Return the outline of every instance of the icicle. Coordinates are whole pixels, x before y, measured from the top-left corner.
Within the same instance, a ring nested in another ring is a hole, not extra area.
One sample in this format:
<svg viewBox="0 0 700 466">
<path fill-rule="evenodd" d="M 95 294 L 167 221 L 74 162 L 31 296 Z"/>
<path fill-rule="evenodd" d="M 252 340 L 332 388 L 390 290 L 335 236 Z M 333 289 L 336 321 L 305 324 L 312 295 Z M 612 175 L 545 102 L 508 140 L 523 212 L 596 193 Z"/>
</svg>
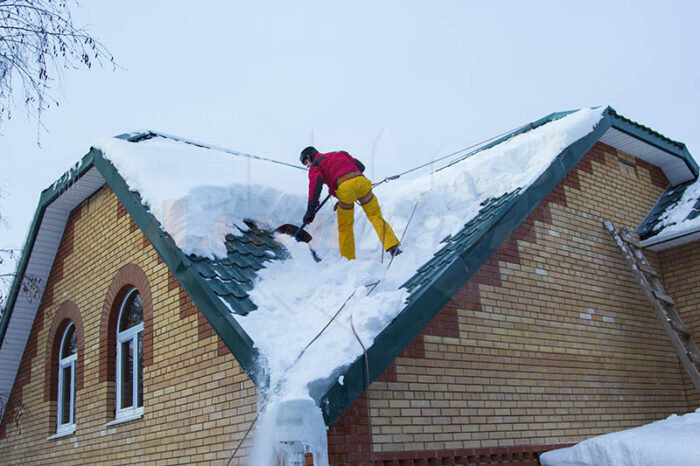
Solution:
<svg viewBox="0 0 700 466">
<path fill-rule="evenodd" d="M 280 458 L 284 460 L 285 466 L 304 466 L 304 453 L 312 453 L 315 466 L 328 466 L 326 427 L 324 423 L 321 411 L 312 399 L 295 399 L 281 402 L 276 410 L 273 439 Z"/>
</svg>

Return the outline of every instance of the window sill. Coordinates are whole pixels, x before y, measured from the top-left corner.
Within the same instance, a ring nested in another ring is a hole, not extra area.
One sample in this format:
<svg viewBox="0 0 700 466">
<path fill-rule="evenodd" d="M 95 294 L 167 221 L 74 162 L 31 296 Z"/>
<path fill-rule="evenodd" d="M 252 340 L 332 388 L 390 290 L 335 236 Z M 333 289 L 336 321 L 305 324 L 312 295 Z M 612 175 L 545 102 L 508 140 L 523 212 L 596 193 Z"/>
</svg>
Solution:
<svg viewBox="0 0 700 466">
<path fill-rule="evenodd" d="M 71 426 L 66 428 L 47 438 L 46 440 L 52 440 L 61 438 L 66 437 L 71 435 L 75 432 L 76 428 L 75 424 Z"/>
<path fill-rule="evenodd" d="M 119 417 L 114 420 L 107 423 L 104 427 L 109 427 L 120 424 L 139 419 L 143 416 L 143 407 L 135 410 L 131 411 L 127 414 L 123 414 Z"/>
</svg>

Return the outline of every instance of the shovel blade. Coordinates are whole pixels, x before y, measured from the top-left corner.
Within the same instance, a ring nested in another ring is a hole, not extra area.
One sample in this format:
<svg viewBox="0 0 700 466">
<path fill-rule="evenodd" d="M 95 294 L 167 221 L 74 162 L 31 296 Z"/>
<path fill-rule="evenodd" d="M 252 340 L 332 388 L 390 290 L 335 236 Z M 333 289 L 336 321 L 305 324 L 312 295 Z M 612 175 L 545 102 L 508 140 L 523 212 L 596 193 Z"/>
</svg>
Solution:
<svg viewBox="0 0 700 466">
<path fill-rule="evenodd" d="M 309 233 L 295 225 L 289 224 L 284 224 L 275 229 L 275 232 L 286 234 L 295 238 L 298 242 L 302 242 L 309 243 L 313 237 Z"/>
</svg>

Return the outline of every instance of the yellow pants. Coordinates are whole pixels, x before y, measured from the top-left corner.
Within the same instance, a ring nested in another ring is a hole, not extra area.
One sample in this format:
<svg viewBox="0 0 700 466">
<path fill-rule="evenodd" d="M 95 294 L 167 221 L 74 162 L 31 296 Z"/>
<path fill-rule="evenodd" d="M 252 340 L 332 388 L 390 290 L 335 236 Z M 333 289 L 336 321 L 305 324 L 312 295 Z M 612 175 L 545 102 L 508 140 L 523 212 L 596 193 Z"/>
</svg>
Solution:
<svg viewBox="0 0 700 466">
<path fill-rule="evenodd" d="M 337 215 L 340 255 L 350 260 L 355 259 L 355 247 L 353 227 L 354 219 L 354 203 L 371 192 L 371 182 L 363 176 L 359 176 L 340 183 L 336 191 L 336 196 L 340 202 L 350 206 L 350 208 L 344 208 L 339 205 L 337 209 Z M 362 207 L 368 219 L 372 224 L 383 246 L 385 251 L 398 244 L 399 242 L 389 224 L 383 219 L 377 197 L 371 194 L 371 199 L 365 202 Z"/>
</svg>

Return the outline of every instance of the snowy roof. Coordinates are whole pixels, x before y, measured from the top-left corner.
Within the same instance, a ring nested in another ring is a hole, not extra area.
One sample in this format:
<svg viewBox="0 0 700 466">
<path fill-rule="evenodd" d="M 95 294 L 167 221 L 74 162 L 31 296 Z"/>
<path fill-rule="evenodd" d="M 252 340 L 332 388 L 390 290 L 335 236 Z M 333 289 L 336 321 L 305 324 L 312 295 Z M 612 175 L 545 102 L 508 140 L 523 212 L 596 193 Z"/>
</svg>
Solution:
<svg viewBox="0 0 700 466">
<path fill-rule="evenodd" d="M 638 231 L 642 240 L 642 245 L 653 250 L 662 250 L 700 239 L 700 179 L 669 187 L 661 197 L 653 209 L 640 225 Z"/>
<path fill-rule="evenodd" d="M 315 237 L 309 246 L 273 232 L 275 225 L 300 222 L 306 206 L 306 172 L 302 167 L 152 132 L 136 133 L 99 141 L 77 165 L 43 193 L 0 328 L 0 380 L 11 387 L 38 303 L 24 303 L 19 292 L 24 275 L 43 258 L 50 258 L 43 276 L 47 276 L 68 212 L 106 182 L 237 360 L 268 397 L 313 397 L 320 405 L 329 426 L 366 389 L 363 345 L 367 350 L 370 381 L 375 379 L 562 179 L 597 141 L 604 140 L 617 147 L 637 145 L 648 160 L 656 160 L 667 175 L 677 180 L 695 178 L 698 169 L 685 147 L 618 115 L 611 107 L 550 114 L 475 150 L 433 173 L 380 185 L 374 188 L 385 216 L 402 240 L 404 253 L 391 262 L 383 257 L 371 226 L 357 208 L 355 234 L 359 260 L 347 261 L 338 255 L 335 215 L 328 206 L 308 230 Z M 323 260 L 318 263 L 312 258 L 309 247 Z M 332 324 L 319 334 L 337 312 Z"/>
</svg>

